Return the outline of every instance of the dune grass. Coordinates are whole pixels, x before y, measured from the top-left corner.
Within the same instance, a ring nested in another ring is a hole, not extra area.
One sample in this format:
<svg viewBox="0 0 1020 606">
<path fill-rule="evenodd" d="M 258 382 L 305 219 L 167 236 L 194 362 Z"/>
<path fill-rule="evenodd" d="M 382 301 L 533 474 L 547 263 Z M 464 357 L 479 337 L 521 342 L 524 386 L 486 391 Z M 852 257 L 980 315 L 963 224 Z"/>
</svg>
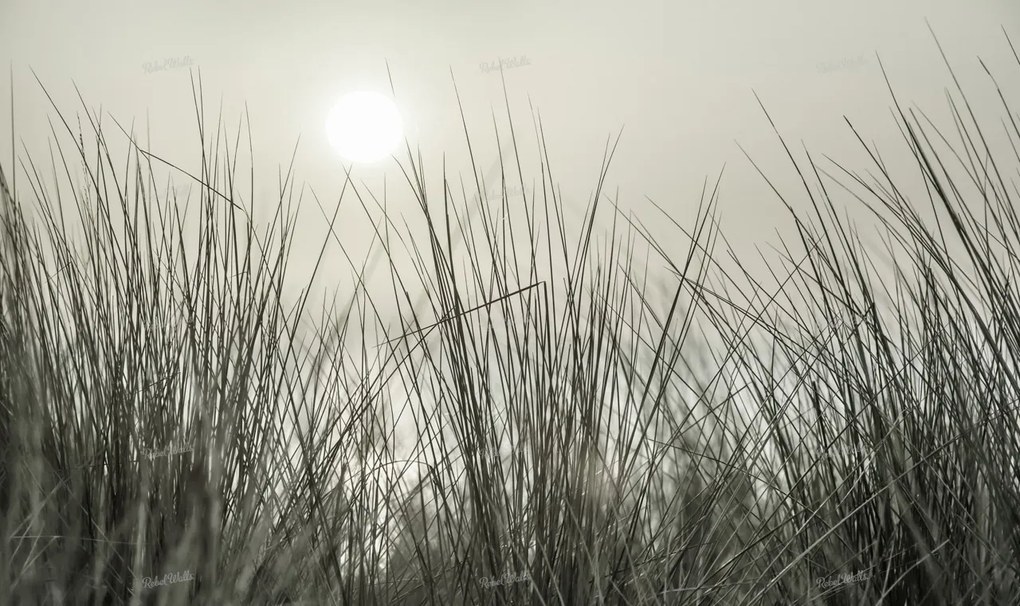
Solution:
<svg viewBox="0 0 1020 606">
<path fill-rule="evenodd" d="M 1020 297 L 1012 281 L 1020 268 L 1014 175 L 1020 163 L 1016 148 L 992 151 L 985 142 L 988 128 L 1002 128 L 1012 144 L 1020 138 L 1008 98 L 1001 92 L 1003 116 L 982 108 L 980 121 L 959 87 L 951 98 L 957 136 L 951 137 L 895 98 L 896 116 L 917 173 L 893 175 L 857 129 L 849 129 L 873 158 L 869 177 L 778 143 L 804 182 L 800 194 L 776 192 L 796 221 L 797 235 L 771 263 L 773 289 L 760 275 L 724 269 L 717 183 L 706 188 L 697 212 L 685 219 L 626 215 L 603 190 L 614 148 L 608 145 L 603 171 L 582 225 L 568 224 L 537 120 L 543 162 L 536 182 L 529 183 L 514 159 L 504 158 L 500 199 L 479 178 L 457 188 L 445 175 L 436 197 L 420 163 L 401 163 L 418 208 L 404 223 L 382 203 L 345 184 L 342 205 L 357 204 L 375 228 L 369 259 L 348 256 L 335 227 L 340 205 L 316 203 L 331 227 L 318 262 L 349 265 L 353 285 L 308 328 L 310 287 L 292 304 L 284 294 L 298 208 L 285 185 L 270 223 L 256 227 L 235 160 L 246 132 L 202 131 L 202 167 L 186 204 L 153 176 L 162 159 L 141 148 L 130 131 L 87 112 L 90 144 L 57 112 L 57 153 L 45 168 L 24 157 L 18 168 L 0 165 L 0 402 L 1 594 L 16 604 L 1005 604 L 1020 594 L 1018 573 Z M 873 211 L 888 251 L 869 249 L 841 211 L 847 200 Z M 688 253 L 674 256 L 645 226 L 670 220 Z M 906 199 L 898 183 L 921 178 L 928 199 Z M 114 159 L 107 143 L 113 137 L 133 141 L 128 158 Z M 89 169 L 83 188 L 71 176 L 78 162 Z"/>
</svg>

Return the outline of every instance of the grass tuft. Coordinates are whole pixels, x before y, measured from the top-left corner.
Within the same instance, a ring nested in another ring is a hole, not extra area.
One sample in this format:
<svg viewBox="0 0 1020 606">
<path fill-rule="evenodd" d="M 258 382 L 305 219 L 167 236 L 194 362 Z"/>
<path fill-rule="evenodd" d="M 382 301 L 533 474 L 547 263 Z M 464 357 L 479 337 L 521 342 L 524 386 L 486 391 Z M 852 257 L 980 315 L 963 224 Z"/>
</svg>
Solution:
<svg viewBox="0 0 1020 606">
<path fill-rule="evenodd" d="M 473 193 L 442 178 L 442 196 L 427 196 L 422 164 L 400 164 L 418 206 L 404 226 L 385 204 L 351 191 L 374 228 L 368 257 L 356 263 L 335 229 L 339 208 L 324 214 L 330 226 L 310 280 L 326 262 L 347 262 L 352 286 L 312 321 L 311 281 L 294 302 L 284 296 L 298 215 L 284 185 L 269 224 L 256 227 L 236 164 L 242 134 L 201 128 L 201 170 L 187 174 L 149 151 L 119 124 L 113 134 L 86 108 L 88 131 L 74 130 L 57 108 L 56 153 L 46 168 L 24 157 L 15 188 L 12 167 L 0 166 L 0 544 L 0 592 L 16 604 L 859 604 L 1004 604 L 1018 594 L 1020 296 L 1013 280 L 1020 269 L 1020 226 L 1013 182 L 1020 134 L 1009 100 L 989 70 L 1004 117 L 979 121 L 959 84 L 949 97 L 957 134 L 952 139 L 894 96 L 895 116 L 915 172 L 894 175 L 854 125 L 847 123 L 871 161 L 869 178 L 778 139 L 805 188 L 798 199 L 769 185 L 795 221 L 797 239 L 781 242 L 767 276 L 753 275 L 739 259 L 728 271 L 719 261 L 730 250 L 718 223 L 718 184 L 706 188 L 693 218 L 633 217 L 603 192 L 615 146 L 609 145 L 595 193 L 580 225 L 567 222 L 539 123 L 540 178 L 527 184 L 519 163 L 502 159 L 501 196 L 476 177 Z M 885 250 L 872 247 L 845 215 L 844 196 L 873 217 Z M 687 251 L 676 256 L 645 227 L 651 221 L 671 221 Z M 155 176 L 168 165 L 189 187 L 160 185 Z M 992 151 L 988 128 L 1001 128 L 1011 150 Z M 114 161 L 113 140 L 129 142 L 127 157 Z M 204 125 L 204 103 L 197 87 L 196 111 Z M 920 182 L 925 196 L 905 194 Z"/>
</svg>

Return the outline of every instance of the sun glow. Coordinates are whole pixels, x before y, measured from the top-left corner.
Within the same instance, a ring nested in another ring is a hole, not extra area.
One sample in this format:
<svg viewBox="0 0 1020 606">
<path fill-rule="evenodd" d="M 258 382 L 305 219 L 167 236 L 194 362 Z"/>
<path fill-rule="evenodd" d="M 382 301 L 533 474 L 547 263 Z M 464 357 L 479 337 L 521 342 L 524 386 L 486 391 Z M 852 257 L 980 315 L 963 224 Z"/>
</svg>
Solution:
<svg viewBox="0 0 1020 606">
<path fill-rule="evenodd" d="M 397 107 L 390 98 L 380 93 L 369 91 L 361 91 L 347 94 L 329 113 L 326 123 L 326 132 L 330 143 L 340 156 L 349 161 L 363 163 L 370 163 L 378 161 L 392 154 L 399 144 L 403 136 L 403 122 Z"/>
</svg>

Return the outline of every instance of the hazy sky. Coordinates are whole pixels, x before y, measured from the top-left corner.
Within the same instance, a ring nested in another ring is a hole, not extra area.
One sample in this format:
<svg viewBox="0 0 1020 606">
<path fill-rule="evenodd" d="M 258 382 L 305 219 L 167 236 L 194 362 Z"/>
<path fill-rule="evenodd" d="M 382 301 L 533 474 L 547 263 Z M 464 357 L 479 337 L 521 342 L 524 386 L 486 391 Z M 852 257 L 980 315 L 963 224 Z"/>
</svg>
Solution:
<svg viewBox="0 0 1020 606">
<path fill-rule="evenodd" d="M 197 129 L 187 67 L 146 73 L 144 63 L 187 57 L 201 70 L 210 125 L 220 108 L 233 135 L 246 104 L 251 116 L 263 218 L 271 211 L 279 164 L 287 163 L 300 135 L 295 174 L 332 210 L 344 176 L 323 132 L 326 113 L 344 92 L 362 89 L 389 91 L 385 64 L 388 60 L 411 145 L 421 147 L 431 188 L 438 186 L 443 155 L 459 193 L 459 171 L 469 184 L 465 143 L 451 72 L 452 68 L 480 164 L 488 169 L 496 155 L 491 115 L 507 126 L 499 73 L 482 71 L 480 63 L 524 57 L 529 64 L 504 72 L 528 178 L 539 179 L 531 109 L 541 113 L 556 182 L 578 216 L 593 191 L 607 139 L 624 132 L 605 186 L 646 221 L 663 223 L 644 197 L 669 209 L 681 223 L 690 226 L 704 179 L 714 180 L 725 163 L 721 205 L 724 229 L 733 242 L 750 246 L 774 241 L 773 228 L 785 224 L 781 205 L 738 148 L 738 141 L 780 184 L 797 182 L 754 96 L 756 91 L 789 142 L 866 169 L 865 158 L 841 117 L 847 115 L 869 140 L 903 154 L 875 53 L 879 53 L 902 101 L 918 103 L 942 126 L 951 127 L 944 89 L 952 84 L 926 25 L 926 17 L 977 103 L 996 102 L 976 61 L 982 56 L 1016 98 L 1016 66 L 1002 30 L 1020 44 L 1020 5 L 1014 0 L 798 0 L 515 2 L 466 1 L 272 2 L 261 0 L 202 2 L 0 0 L 0 63 L 13 69 L 17 138 L 41 160 L 47 158 L 47 117 L 55 117 L 29 70 L 33 68 L 61 108 L 73 116 L 79 107 L 73 83 L 89 105 L 144 133 L 146 120 L 152 151 L 190 168 L 198 165 Z M 411 216 L 415 212 L 400 170 L 388 160 L 376 166 L 356 166 L 355 179 L 376 189 L 385 174 L 392 207 Z M 10 167 L 10 82 L 6 74 L 0 87 L 0 148 L 5 166 Z M 323 233 L 314 202 L 308 197 L 307 253 L 317 252 Z M 366 219 L 351 205 L 340 230 L 354 242 L 365 233 Z"/>
</svg>

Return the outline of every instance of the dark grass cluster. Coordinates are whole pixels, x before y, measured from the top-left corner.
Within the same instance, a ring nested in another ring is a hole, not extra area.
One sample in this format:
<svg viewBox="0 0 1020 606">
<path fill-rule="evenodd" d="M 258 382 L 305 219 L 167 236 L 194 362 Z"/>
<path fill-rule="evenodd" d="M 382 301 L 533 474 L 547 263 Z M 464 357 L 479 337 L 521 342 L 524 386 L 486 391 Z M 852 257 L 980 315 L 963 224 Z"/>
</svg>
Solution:
<svg viewBox="0 0 1020 606">
<path fill-rule="evenodd" d="M 347 182 L 336 203 L 316 205 L 330 228 L 316 263 L 349 266 L 351 279 L 315 317 L 309 286 L 292 302 L 287 279 L 299 210 L 289 174 L 272 205 L 279 210 L 265 226 L 252 224 L 255 173 L 236 169 L 246 130 L 207 129 L 200 85 L 195 87 L 202 148 L 200 174 L 172 173 L 190 183 L 186 200 L 154 176 L 173 161 L 142 148 L 131 130 L 85 109 L 87 129 L 74 129 L 57 109 L 55 151 L 44 165 L 26 157 L 0 169 L 0 592 L 17 604 L 1002 604 L 1020 595 L 1020 425 L 1020 291 L 1020 217 L 1016 216 L 1020 131 L 1010 98 L 987 73 L 1002 105 L 974 110 L 959 85 L 950 94 L 955 136 L 893 97 L 895 119 L 914 170 L 891 175 L 881 154 L 849 123 L 870 162 L 861 172 L 776 142 L 803 183 L 803 191 L 772 190 L 796 224 L 796 238 L 781 242 L 765 277 L 723 261 L 728 244 L 718 224 L 718 181 L 687 216 L 634 217 L 604 190 L 613 146 L 581 223 L 568 222 L 538 117 L 531 122 L 541 153 L 540 174 L 526 178 L 517 158 L 502 158 L 501 197 L 480 180 L 431 182 L 408 146 L 402 173 L 417 205 L 406 217 Z M 348 253 L 336 218 L 351 207 L 372 225 L 370 255 L 360 261 Z M 876 249 L 845 216 L 849 204 L 870 211 L 886 249 Z M 666 222 L 674 227 L 673 251 L 646 226 Z M 129 143 L 125 158 L 114 158 L 112 140 Z M 507 111 L 514 147 L 523 136 Z M 990 145 L 993 129 L 1008 145 Z"/>
</svg>

